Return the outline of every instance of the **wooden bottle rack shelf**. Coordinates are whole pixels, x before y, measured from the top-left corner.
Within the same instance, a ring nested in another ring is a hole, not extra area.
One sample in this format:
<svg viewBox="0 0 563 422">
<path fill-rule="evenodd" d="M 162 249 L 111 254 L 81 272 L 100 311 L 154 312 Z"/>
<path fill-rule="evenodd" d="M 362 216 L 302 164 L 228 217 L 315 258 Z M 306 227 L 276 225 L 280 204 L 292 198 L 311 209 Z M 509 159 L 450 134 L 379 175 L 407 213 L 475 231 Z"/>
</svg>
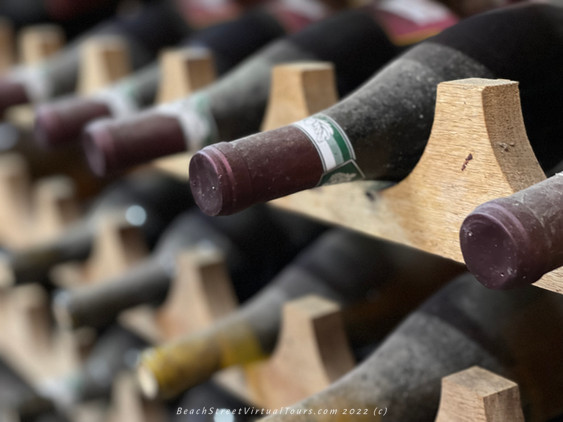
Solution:
<svg viewBox="0 0 563 422">
<path fill-rule="evenodd" d="M 57 265 L 51 269 L 51 276 L 55 284 L 59 287 L 70 288 L 82 285 L 104 282 L 110 278 L 119 275 L 149 255 L 149 251 L 144 235 L 138 226 L 133 225 L 127 220 L 124 209 L 116 209 L 101 217 L 97 225 L 96 233 L 90 254 L 84 262 L 68 262 Z"/>
<path fill-rule="evenodd" d="M 520 106 L 518 82 L 476 78 L 441 83 L 438 87 L 434 122 L 427 146 L 420 160 L 408 177 L 390 188 L 378 181 L 364 181 L 316 188 L 271 201 L 272 205 L 371 235 L 407 245 L 463 263 L 459 242 L 459 229 L 464 218 L 480 204 L 497 197 L 506 196 L 543 180 L 545 176 L 536 159 L 527 137 Z M 273 74 L 270 105 L 262 129 L 267 130 L 298 120 L 331 105 L 336 99 L 325 75 L 320 69 L 312 71 L 311 65 L 280 66 Z M 534 285 L 563 294 L 563 269 L 558 269 L 546 275 Z M 181 178 L 186 178 L 190 155 L 184 154 L 176 157 L 177 167 L 168 169 Z M 327 89 L 319 90 L 321 82 Z"/>
<path fill-rule="evenodd" d="M 479 367 L 472 367 L 462 371 L 442 378 L 442 390 L 439 410 L 435 422 L 447 422 L 451 421 L 468 422 L 501 422 L 506 421 L 523 422 L 524 418 L 518 385 L 513 382 L 489 371 Z"/>
<path fill-rule="evenodd" d="M 27 27 L 21 30 L 18 36 L 18 48 L 20 62 L 27 66 L 33 66 L 38 64 L 49 57 L 60 51 L 65 43 L 65 35 L 63 29 L 56 25 L 47 24 L 35 25 Z"/>
<path fill-rule="evenodd" d="M 90 95 L 98 92 L 112 83 L 128 75 L 131 71 L 131 61 L 129 55 L 129 51 L 126 43 L 120 36 L 99 36 L 87 41 L 81 49 L 81 56 L 79 76 L 77 87 L 77 92 L 83 95 Z"/>
<path fill-rule="evenodd" d="M 346 334 L 339 306 L 330 300 L 316 296 L 307 296 L 284 304 L 281 330 L 276 348 L 271 356 L 266 360 L 249 365 L 246 369 L 247 379 L 251 390 L 253 402 L 263 407 L 272 409 L 288 406 L 321 391 L 354 368 L 355 362 Z"/>
<path fill-rule="evenodd" d="M 9 70 L 15 63 L 15 43 L 14 41 L 15 37 L 14 28 L 11 22 L 7 19 L 0 17 L 0 75 Z"/>
<path fill-rule="evenodd" d="M 76 219 L 81 214 L 74 181 L 66 176 L 54 176 L 41 179 L 33 183 L 30 174 L 29 169 L 24 160 L 19 154 L 5 154 L 0 157 L 0 196 L 2 200 L 0 204 L 0 220 L 11 224 L 3 224 L 0 228 L 0 239 L 4 245 L 14 248 L 24 247 L 56 235 L 67 225 Z"/>
<path fill-rule="evenodd" d="M 272 205 L 462 262 L 458 236 L 459 228 L 466 215 L 483 202 L 521 190 L 545 178 L 527 138 L 521 112 L 517 82 L 502 80 L 468 79 L 442 83 L 438 87 L 434 124 L 427 146 L 418 164 L 407 178 L 392 187 L 381 189 L 381 183 L 369 181 L 322 187 L 272 201 Z M 353 364 L 336 306 L 321 299 L 305 298 L 287 305 L 280 344 L 270 359 L 246 370 L 251 386 L 241 383 L 240 371 L 225 383 L 249 389 L 246 396 L 265 406 L 285 405 L 299 399 L 294 393 L 311 394 L 327 386 L 335 378 L 352 368 Z M 136 311 L 122 316 L 121 322 L 150 338 L 155 343 L 203 328 L 237 307 L 232 292 L 220 271 L 223 262 L 192 252 L 180 256 L 178 276 L 173 285 L 169 299 L 156 311 Z M 444 378 L 441 404 L 436 421 L 441 422 L 460 416 L 459 408 L 469 409 L 467 419 L 484 421 L 523 420 L 517 385 L 480 368 L 471 369 Z M 282 66 L 274 71 L 271 98 L 262 129 L 267 130 L 302 119 L 337 102 L 329 64 L 308 63 Z M 11 165 L 0 166 L 0 196 L 11 199 L 0 206 L 1 221 L 17 221 L 20 228 L 30 221 L 27 217 L 31 208 L 46 210 L 32 218 L 52 235 L 76 215 L 73 191 L 63 180 L 39 183 L 34 197 L 23 164 L 11 157 Z M 16 348 L 0 343 L 0 351 L 13 358 L 15 366 L 26 366 L 33 379 L 44 375 L 30 363 L 36 355 L 32 353 L 23 360 L 15 356 L 20 348 L 50 350 L 53 365 L 65 366 L 57 360 L 51 329 L 45 316 L 48 305 L 44 292 L 34 286 L 14 293 L 19 299 L 0 291 L 2 305 L 9 299 L 16 304 L 1 311 L 12 313 L 12 331 L 31 335 L 17 340 Z M 77 270 L 92 282 L 120 272 L 147 255 L 147 251 L 139 233 L 119 219 L 109 217 L 103 224 L 91 258 L 80 267 L 67 267 L 65 280 L 76 279 Z M 213 80 L 210 58 L 198 60 L 183 51 L 163 55 L 164 85 L 159 94 L 159 102 L 170 101 L 193 92 Z M 125 75 L 129 69 L 127 56 L 120 41 L 113 40 L 110 44 L 91 44 L 85 58 L 86 67 L 80 87 L 81 94 L 90 94 Z M 115 420 L 122 420 L 119 415 L 142 414 L 154 405 L 155 414 L 162 410 L 159 404 L 143 400 L 128 373 L 115 384 L 114 403 Z M 180 154 L 157 162 L 155 166 L 186 180 L 190 154 Z M 38 56 L 50 54 L 55 47 L 32 47 L 47 38 L 29 35 L 20 48 L 29 64 Z M 563 268 L 546 275 L 535 285 L 563 294 Z M 11 36 L 9 27 L 0 22 L 0 45 Z M 285 377 L 299 367 L 304 383 L 292 384 L 296 377 Z M 2 240 L 15 238 L 22 235 L 11 229 L 0 233 Z M 189 302 L 194 325 L 187 327 L 184 310 Z M 62 351 L 77 353 L 78 344 L 73 344 Z M 78 364 L 79 356 L 72 356 L 72 365 Z M 0 58 L 0 73 L 4 67 Z"/>
<path fill-rule="evenodd" d="M 289 405 L 321 390 L 355 366 L 341 317 L 339 305 L 320 297 L 310 296 L 288 302 L 284 307 L 280 339 L 275 351 L 269 358 L 247 365 L 243 368 L 235 367 L 224 370 L 214 376 L 216 382 L 236 396 L 252 405 L 273 408 Z M 210 248 L 195 248 L 178 254 L 175 276 L 165 302 L 158 309 L 142 306 L 124 312 L 120 317 L 120 324 L 156 345 L 176 340 L 205 329 L 236 310 L 238 305 L 222 253 Z M 301 374 L 295 378 L 296 367 Z"/>
<path fill-rule="evenodd" d="M 438 87 L 434 124 L 426 149 L 417 165 L 407 178 L 390 188 L 379 190 L 378 182 L 369 181 L 322 187 L 272 201 L 277 206 L 336 224 L 345 226 L 368 234 L 404 244 L 463 263 L 459 242 L 459 229 L 464 218 L 477 206 L 496 197 L 507 196 L 546 178 L 538 163 L 527 138 L 521 111 L 517 82 L 502 80 L 467 79 L 442 83 Z M 544 276 L 536 285 L 563 294 L 563 269 L 558 269 Z"/>
</svg>

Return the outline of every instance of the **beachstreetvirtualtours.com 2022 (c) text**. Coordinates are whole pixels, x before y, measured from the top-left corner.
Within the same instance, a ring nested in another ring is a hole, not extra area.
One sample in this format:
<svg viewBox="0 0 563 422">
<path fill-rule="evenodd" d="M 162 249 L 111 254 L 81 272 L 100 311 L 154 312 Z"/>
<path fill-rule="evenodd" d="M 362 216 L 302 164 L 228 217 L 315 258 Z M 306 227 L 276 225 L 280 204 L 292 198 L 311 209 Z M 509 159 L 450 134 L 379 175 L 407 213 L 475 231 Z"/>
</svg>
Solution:
<svg viewBox="0 0 563 422">
<path fill-rule="evenodd" d="M 251 407 L 244 407 L 233 409 L 211 407 L 193 408 L 189 408 L 177 407 L 176 416 L 203 415 L 228 416 L 242 415 L 249 416 L 289 415 L 335 415 L 339 414 L 346 415 L 356 415 L 360 416 L 364 415 L 385 416 L 387 413 L 387 408 L 364 409 L 310 409 L 286 407 L 271 409 Z"/>
</svg>

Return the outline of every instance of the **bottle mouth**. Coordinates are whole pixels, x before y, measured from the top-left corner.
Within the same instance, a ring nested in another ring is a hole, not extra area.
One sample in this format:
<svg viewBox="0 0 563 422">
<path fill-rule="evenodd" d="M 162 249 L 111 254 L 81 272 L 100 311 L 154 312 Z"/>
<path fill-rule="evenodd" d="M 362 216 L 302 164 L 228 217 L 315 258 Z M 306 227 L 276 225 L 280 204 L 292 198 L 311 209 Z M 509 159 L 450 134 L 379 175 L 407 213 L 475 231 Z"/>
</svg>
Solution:
<svg viewBox="0 0 563 422">
<path fill-rule="evenodd" d="M 538 280 L 543 274 L 546 268 L 545 257 L 541 252 L 541 245 L 531 237 L 519 217 L 501 204 L 487 203 L 480 206 L 464 220 L 460 230 L 460 245 L 465 262 L 469 270 L 481 284 L 492 289 L 508 289 L 528 285 Z"/>
<path fill-rule="evenodd" d="M 195 202 L 204 213 L 212 216 L 232 214 L 245 208 L 251 204 L 252 191 L 249 173 L 245 161 L 235 148 L 230 143 L 220 143 L 202 149 L 192 157 L 189 168 L 190 186 Z"/>
</svg>

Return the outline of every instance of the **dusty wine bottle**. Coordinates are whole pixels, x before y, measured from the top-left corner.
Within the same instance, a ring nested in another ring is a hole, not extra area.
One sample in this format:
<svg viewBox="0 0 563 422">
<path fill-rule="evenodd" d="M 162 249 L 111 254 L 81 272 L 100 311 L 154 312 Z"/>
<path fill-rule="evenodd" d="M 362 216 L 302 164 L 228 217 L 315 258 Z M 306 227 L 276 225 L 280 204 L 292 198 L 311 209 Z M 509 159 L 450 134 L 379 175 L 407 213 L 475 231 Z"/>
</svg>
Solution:
<svg viewBox="0 0 563 422">
<path fill-rule="evenodd" d="M 51 147 L 78 140 L 82 130 L 87 123 L 97 118 L 108 117 L 120 118 L 134 114 L 140 110 L 154 104 L 161 73 L 158 64 L 151 64 L 132 75 L 123 79 L 99 94 L 88 97 L 71 96 L 41 105 L 36 109 L 35 126 L 36 139 L 41 145 Z M 268 10 L 254 10 L 244 14 L 236 20 L 218 24 L 195 32 L 180 44 L 189 47 L 200 47 L 212 54 L 217 74 L 222 74 L 234 66 L 263 45 L 285 34 L 283 27 Z"/>
<path fill-rule="evenodd" d="M 428 140 L 433 119 L 437 83 L 444 81 L 469 77 L 504 78 L 519 81 L 523 113 L 529 138 L 542 165 L 550 167 L 555 152 L 562 147 L 546 141 L 540 122 L 550 127 L 559 121 L 555 115 L 560 108 L 563 85 L 555 76 L 553 70 L 563 65 L 563 56 L 554 53 L 563 41 L 563 8 L 548 5 L 528 4 L 496 10 L 468 18 L 410 49 L 373 76 L 362 88 L 330 108 L 293 124 L 233 141 L 208 146 L 193 156 L 190 165 L 190 185 L 197 204 L 206 213 L 213 215 L 231 214 L 254 203 L 266 201 L 316 186 L 363 179 L 398 181 L 407 176 L 416 164 Z M 524 29 L 534 37 L 524 36 Z"/>
<path fill-rule="evenodd" d="M 491 291 L 478 284 L 471 275 L 466 274 L 453 281 L 426 302 L 389 335 L 370 357 L 350 372 L 323 391 L 294 405 L 285 415 L 270 417 L 268 421 L 286 420 L 299 421 L 374 420 L 374 410 L 386 409 L 385 416 L 375 420 L 408 422 L 433 421 L 437 412 L 440 396 L 441 378 L 472 366 L 478 365 L 513 380 L 519 385 L 527 421 L 545 421 L 561 413 L 563 402 L 555 391 L 560 391 L 563 381 L 561 374 L 562 365 L 557 358 L 563 350 L 563 336 L 558 323 L 563 316 L 563 298 L 554 293 L 532 287 L 506 292 Z M 336 414 L 320 416 L 323 408 L 336 409 Z M 546 338 L 550 338 L 550 348 L 542 346 Z M 350 408 L 360 413 L 351 414 Z"/>
<path fill-rule="evenodd" d="M 95 201 L 85 217 L 79 220 L 54 239 L 20 250 L 8 251 L 5 263 L 13 274 L 13 282 L 17 284 L 43 280 L 51 267 L 57 264 L 73 260 L 84 260 L 89 255 L 100 219 L 112 210 L 124 209 L 127 220 L 141 229 L 144 233 L 149 244 L 153 244 L 158 236 L 173 217 L 188 208 L 191 200 L 186 184 L 176 179 L 157 172 L 144 172 L 126 177 L 107 188 Z"/>
<path fill-rule="evenodd" d="M 105 330 L 97 340 L 93 348 L 89 353 L 84 363 L 75 371 L 57 378 L 47 378 L 39 382 L 39 389 L 41 393 L 63 408 L 68 408 L 84 401 L 109 397 L 114 379 L 120 370 L 134 368 L 136 360 L 143 349 L 147 346 L 146 342 L 131 332 L 118 325 L 113 325 Z"/>
<path fill-rule="evenodd" d="M 276 64 L 293 61 L 320 60 L 334 63 L 341 96 L 359 85 L 378 68 L 395 56 L 397 51 L 370 13 L 363 9 L 344 12 L 312 25 L 293 35 L 268 45 L 242 63 L 214 84 L 182 100 L 141 113 L 135 117 L 94 123 L 85 129 L 84 146 L 92 170 L 99 175 L 166 155 L 188 150 L 195 151 L 206 144 L 249 134 L 258 131 L 265 110 L 269 92 L 271 67 Z M 354 60 L 357 56 L 362 57 L 361 61 Z"/>
<path fill-rule="evenodd" d="M 81 47 L 91 36 L 110 35 L 118 35 L 126 41 L 128 47 L 133 68 L 137 69 L 153 61 L 161 47 L 176 44 L 189 35 L 190 29 L 176 12 L 174 7 L 167 2 L 148 6 L 132 16 L 120 17 L 106 21 L 77 39 L 51 58 L 36 66 L 30 67 L 17 67 L 0 79 L 0 115 L 9 107 L 30 102 L 40 103 L 50 99 L 73 91 L 77 80 Z M 148 32 L 147 28 L 157 28 Z"/>
<path fill-rule="evenodd" d="M 293 249 L 301 249 L 304 245 L 294 243 L 288 238 L 270 210 L 260 207 L 253 207 L 246 212 L 218 221 L 209 218 L 197 210 L 183 213 L 174 220 L 161 236 L 151 256 L 124 273 L 103 283 L 59 291 L 54 297 L 54 312 L 59 323 L 64 326 L 74 328 L 85 326 L 100 328 L 115 320 L 120 312 L 141 304 L 160 304 L 168 293 L 170 282 L 176 273 L 176 259 L 181 250 L 192 248 L 211 248 L 219 252 L 225 257 L 229 275 L 232 280 L 235 293 L 240 301 L 244 301 L 282 268 L 295 253 Z M 310 232 L 301 240 L 307 243 L 319 234 L 319 225 L 313 225 L 306 229 Z"/>
<path fill-rule="evenodd" d="M 218 371 L 226 367 L 256 361 L 271 353 L 276 343 L 281 321 L 281 308 L 287 301 L 309 294 L 315 294 L 331 299 L 351 310 L 358 304 L 382 292 L 380 288 L 393 280 L 402 269 L 409 266 L 412 255 L 399 254 L 400 259 L 393 259 L 390 245 L 347 231 L 335 229 L 324 234 L 301 254 L 261 291 L 242 305 L 240 309 L 209 328 L 144 352 L 140 362 L 138 374 L 144 392 L 150 397 L 170 397 L 205 380 Z M 387 315 L 369 324 L 370 329 L 351 329 L 355 319 L 344 316 L 353 344 L 374 341 L 374 335 L 384 335 L 384 330 L 379 330 L 379 324 L 385 324 L 391 316 Z M 429 277 L 424 278 L 432 283 L 417 283 L 417 287 L 429 293 L 438 287 L 438 278 Z M 407 311 L 401 302 L 391 312 L 404 315 Z M 422 272 L 431 274 L 439 268 L 435 261 Z M 366 322 L 368 312 L 358 319 Z"/>
<path fill-rule="evenodd" d="M 559 173 L 543 181 L 506 197 L 494 199 L 479 206 L 466 217 L 460 229 L 460 243 L 463 256 L 469 270 L 479 282 L 489 288 L 498 289 L 507 289 L 522 286 L 536 282 L 546 273 L 563 265 L 563 249 L 560 237 L 563 232 L 563 222 L 560 215 L 560 211 L 563 204 L 563 174 Z"/>
<path fill-rule="evenodd" d="M 10 366 L 8 362 L 0 358 L 0 388 L 2 392 L 0 399 L 0 412 L 8 410 L 9 412 L 22 418 L 21 420 L 31 420 L 26 418 L 31 418 L 36 417 L 44 413 L 51 413 L 55 411 L 55 407 L 53 402 L 39 393 L 20 373 Z"/>
</svg>

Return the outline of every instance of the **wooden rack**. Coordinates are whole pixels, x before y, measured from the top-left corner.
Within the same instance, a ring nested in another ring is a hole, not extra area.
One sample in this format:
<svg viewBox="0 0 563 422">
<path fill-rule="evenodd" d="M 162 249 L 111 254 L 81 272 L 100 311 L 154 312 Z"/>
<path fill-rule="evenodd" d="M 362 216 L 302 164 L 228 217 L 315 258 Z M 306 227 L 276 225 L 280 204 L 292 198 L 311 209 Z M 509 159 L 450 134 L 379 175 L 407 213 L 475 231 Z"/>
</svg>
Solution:
<svg viewBox="0 0 563 422">
<path fill-rule="evenodd" d="M 58 52 L 62 48 L 65 43 L 65 36 L 63 30 L 58 25 L 45 24 L 41 25 L 35 25 L 22 29 L 18 37 L 18 49 L 20 62 L 28 66 L 32 66 L 38 64 L 47 58 Z"/>
<path fill-rule="evenodd" d="M 148 255 L 148 248 L 143 234 L 139 228 L 128 222 L 125 216 L 125 210 L 117 210 L 110 212 L 102 217 L 99 222 L 91 252 L 87 260 L 83 262 L 69 262 L 55 266 L 51 271 L 51 275 L 55 284 L 61 287 L 69 288 L 80 285 L 96 283 L 118 275 Z"/>
<path fill-rule="evenodd" d="M 441 400 L 436 422 L 503 422 L 507 421 L 516 422 L 523 422 L 524 419 L 518 386 L 514 382 L 479 367 L 473 367 L 443 378 Z"/>
<path fill-rule="evenodd" d="M 517 82 L 502 80 L 467 79 L 442 83 L 438 88 L 434 123 L 428 144 L 418 164 L 409 176 L 395 186 L 381 190 L 379 182 L 369 181 L 322 187 L 272 201 L 273 205 L 462 262 L 458 234 L 462 219 L 479 204 L 500 196 L 506 196 L 545 179 L 528 141 L 521 113 Z M 269 360 L 245 369 L 250 384 L 241 383 L 242 372 L 234 371 L 230 380 L 226 376 L 225 385 L 249 388 L 242 396 L 261 405 L 275 407 L 285 405 L 320 390 L 353 366 L 337 307 L 319 298 L 304 298 L 286 306 L 280 344 Z M 178 273 L 167 302 L 157 310 L 124 314 L 120 320 L 156 343 L 202 328 L 236 309 L 236 303 L 220 255 L 193 250 L 179 256 Z M 8 165 L 0 165 L 0 197 L 12 199 L 0 204 L 0 220 L 17 222 L 17 227 L 45 228 L 45 236 L 52 235 L 78 215 L 72 187 L 63 179 L 41 182 L 32 188 L 23 163 L 12 157 Z M 459 408 L 468 409 L 466 420 L 488 421 L 523 420 L 517 385 L 479 367 L 445 377 L 437 422 L 460 419 Z M 283 65 L 274 71 L 271 97 L 262 129 L 267 130 L 298 120 L 326 108 L 337 101 L 329 63 Z M 58 268 L 62 286 L 71 285 L 77 279 L 93 281 L 117 274 L 148 254 L 139 232 L 114 215 L 104 221 L 91 257 L 85 264 Z M 0 290 L 1 305 L 10 302 L 13 308 L 0 307 L 2 317 L 15 313 L 13 331 L 27 334 L 8 355 L 21 348 L 48 354 L 58 368 L 60 355 L 53 347 L 45 293 L 41 288 L 27 287 L 9 294 Z M 160 102 L 168 102 L 195 91 L 214 79 L 211 59 L 192 56 L 185 52 L 165 53 L 162 59 L 164 79 L 158 98 Z M 83 94 L 91 94 L 124 76 L 129 70 L 128 56 L 121 42 L 113 40 L 108 44 L 90 44 L 85 53 L 85 65 L 79 91 Z M 115 386 L 114 403 L 115 421 L 135 413 L 137 420 L 148 420 L 146 412 L 161 412 L 158 403 L 144 401 L 131 380 L 131 373 L 120 376 Z M 55 49 L 46 45 L 38 49 L 37 43 L 52 38 L 27 35 L 20 47 L 25 60 L 32 64 L 39 55 L 52 53 Z M 155 166 L 186 179 L 189 154 L 156 161 Z M 547 274 L 535 285 L 563 294 L 563 268 Z M 0 23 L 0 49 L 11 28 Z M 285 377 L 297 367 L 302 368 L 302 377 Z M 193 318 L 187 321 L 184 309 L 192 303 Z M 15 238 L 16 233 L 2 234 L 1 240 Z M 326 344 L 328 333 L 338 339 Z M 31 208 L 45 210 L 40 214 L 30 213 Z M 32 357 L 24 364 L 34 368 Z"/>
<path fill-rule="evenodd" d="M 33 181 L 32 172 L 24 157 L 15 152 L 0 156 L 0 218 L 11 223 L 0 226 L 0 238 L 5 245 L 17 248 L 28 245 L 54 235 L 66 225 L 78 216 L 78 194 L 75 182 L 70 178 L 62 176 L 55 176 Z M 124 64 L 127 60 L 126 49 L 114 40 L 105 39 L 92 41 L 84 51 L 84 61 L 89 65 L 83 66 L 99 76 L 94 80 L 90 79 L 84 85 L 87 90 L 94 91 L 122 76 L 128 67 Z M 17 39 L 19 57 L 22 65 L 33 66 L 50 57 L 62 48 L 64 41 L 63 30 L 54 25 L 35 25 L 22 30 Z M 8 120 L 26 127 L 32 127 L 32 109 L 28 106 L 22 106 L 10 111 Z M 4 26 L 3 31 L 8 31 L 10 26 Z"/>
<path fill-rule="evenodd" d="M 25 66 L 34 66 L 47 59 L 60 50 L 64 45 L 65 39 L 63 30 L 58 26 L 49 24 L 39 25 L 32 25 L 21 30 L 17 37 L 14 36 L 13 30 L 8 23 L 4 24 L 0 23 L 0 47 L 4 48 L 4 44 L 6 44 L 6 51 L 13 52 L 5 57 L 0 58 L 0 74 L 2 71 L 1 63 L 5 61 L 7 67 L 3 70 L 9 70 L 9 68 L 18 64 Z M 28 105 L 23 105 L 10 108 L 6 114 L 6 120 L 26 126 L 31 126 L 33 119 L 32 107 Z"/>
<path fill-rule="evenodd" d="M 380 181 L 364 181 L 316 188 L 271 201 L 272 205 L 419 249 L 463 263 L 459 242 L 459 229 L 464 218 L 480 204 L 497 197 L 507 196 L 546 178 L 528 141 L 522 116 L 517 82 L 504 80 L 471 79 L 440 83 L 438 87 L 434 122 L 427 146 L 419 162 L 409 176 L 394 186 L 385 188 Z M 274 72 L 270 103 L 263 129 L 268 130 L 294 121 L 323 109 L 335 101 L 330 87 L 323 92 L 317 86 L 327 86 L 325 77 L 317 74 L 308 77 L 306 68 L 301 70 L 293 65 L 277 71 L 284 75 L 278 78 Z M 558 269 L 545 275 L 536 286 L 563 294 L 563 269 Z M 176 172 L 177 176 L 186 179 L 189 156 L 184 154 L 181 170 Z"/>
<path fill-rule="evenodd" d="M 41 385 L 44 380 L 71 372 L 76 369 L 96 337 L 94 330 L 82 329 L 72 332 L 53 324 L 48 295 L 39 284 L 19 287 L 2 286 L 0 294 L 2 305 L 2 330 L 4 334 L 0 339 L 0 352 L 11 365 L 19 370 L 32 385 Z M 15 248 L 28 246 L 58 233 L 79 215 L 75 184 L 70 178 L 58 176 L 34 180 L 25 158 L 21 154 L 11 153 L 0 156 L 0 219 L 12 222 L 1 226 L 0 235 L 3 244 Z M 93 283 L 118 274 L 149 253 L 141 231 L 126 221 L 123 212 L 117 211 L 101 218 L 91 256 L 83 263 L 68 263 L 57 266 L 52 271 L 54 281 L 61 286 L 68 287 L 83 283 Z M 128 51 L 124 42 L 117 37 L 102 37 L 90 40 L 82 50 L 81 67 L 79 78 L 79 93 L 83 95 L 93 94 L 126 75 L 130 69 Z M 18 40 L 19 55 L 23 64 L 32 66 L 47 58 L 62 46 L 62 31 L 53 25 L 25 28 Z M 123 376 L 116 383 L 111 411 L 115 420 L 125 420 L 132 416 L 126 412 L 136 407 L 131 405 L 131 396 L 135 390 L 131 385 L 131 379 Z M 73 420 L 90 420 L 107 421 L 106 408 L 98 402 L 73 408 Z M 10 109 L 8 120 L 23 128 L 32 127 L 33 111 L 28 105 Z M 3 281 L 10 282 L 10 270 L 1 266 Z M 154 406 L 153 415 L 164 409 Z M 145 411 L 153 408 L 147 404 Z"/>
<path fill-rule="evenodd" d="M 288 302 L 284 307 L 281 330 L 277 346 L 271 357 L 246 367 L 247 378 L 251 392 L 252 402 L 266 408 L 272 409 L 290 405 L 325 389 L 333 382 L 354 368 L 355 362 L 348 342 L 339 307 L 336 303 L 317 296 L 308 296 Z"/>
<path fill-rule="evenodd" d="M 321 187 L 272 201 L 275 206 L 416 248 L 463 263 L 459 243 L 459 228 L 465 216 L 480 204 L 496 197 L 509 195 L 540 181 L 545 178 L 527 138 L 522 116 L 517 82 L 502 80 L 467 79 L 442 83 L 438 87 L 434 122 L 428 144 L 418 164 L 409 176 L 398 184 L 382 190 L 380 182 L 368 181 Z M 523 420 L 517 385 L 480 368 L 472 368 L 444 379 L 442 398 L 437 422 L 449 420 L 480 420 L 484 421 Z M 279 67 L 274 71 L 270 100 L 262 130 L 269 130 L 300 119 L 332 105 L 337 99 L 325 71 L 312 66 L 293 65 Z M 563 268 L 545 276 L 535 285 L 563 294 Z M 178 167 L 168 170 L 186 180 L 190 155 L 182 154 L 175 157 Z M 273 389 L 273 394 L 296 390 L 292 387 Z M 466 419 L 460 418 L 459 407 L 468 410 Z"/>
<path fill-rule="evenodd" d="M 35 183 L 31 183 L 28 166 L 19 154 L 6 154 L 0 157 L 0 195 L 3 199 L 0 203 L 0 220 L 5 221 L 10 221 L 10 224 L 3 224 L 0 228 L 0 238 L 4 244 L 14 248 L 18 248 L 39 242 L 57 234 L 66 226 L 77 218 L 80 213 L 80 209 L 73 180 L 65 176 L 55 176 L 39 180 Z"/>
<path fill-rule="evenodd" d="M 122 325 L 147 340 L 150 344 L 157 345 L 204 329 L 235 311 L 238 305 L 223 255 L 212 246 L 190 248 L 180 252 L 176 259 L 176 273 L 164 303 L 156 309 L 148 306 L 140 306 L 122 313 L 119 320 Z M 217 382 L 236 396 L 244 400 L 249 400 L 250 395 L 247 389 L 242 371 L 238 368 L 233 368 L 215 377 Z"/>
<path fill-rule="evenodd" d="M 236 396 L 254 405 L 273 408 L 290 404 L 327 387 L 333 381 L 354 367 L 354 362 L 337 305 L 330 301 L 316 297 L 308 297 L 288 302 L 284 310 L 281 335 L 276 350 L 271 357 L 261 362 L 247 365 L 244 369 L 231 368 L 213 377 L 217 382 Z M 155 310 L 146 306 L 142 306 L 123 313 L 120 317 L 121 324 L 156 345 L 202 330 L 236 310 L 237 305 L 233 287 L 228 276 L 223 256 L 211 247 L 195 248 L 181 253 L 177 260 L 177 274 L 173 281 L 165 302 Z M 294 377 L 296 365 L 300 368 L 300 377 Z"/>
<path fill-rule="evenodd" d="M 209 50 L 202 48 L 184 47 L 186 48 L 174 48 L 166 49 L 160 54 L 159 63 L 162 75 L 157 96 L 156 103 L 161 104 L 174 101 L 180 99 L 213 82 L 216 78 L 215 68 L 212 54 Z"/>
<path fill-rule="evenodd" d="M 114 82 L 124 77 L 131 72 L 131 66 L 127 44 L 123 39 L 117 36 L 102 36 L 95 37 L 85 43 L 81 50 L 81 56 L 79 78 L 77 88 L 77 92 L 82 95 L 89 95 L 97 92 Z"/>
<path fill-rule="evenodd" d="M 418 164 L 406 179 L 394 186 L 383 190 L 378 190 L 378 183 L 369 181 L 322 187 L 276 200 L 275 205 L 416 248 L 461 262 L 463 261 L 459 245 L 459 229 L 465 216 L 480 204 L 497 197 L 509 195 L 544 179 L 545 175 L 538 163 L 527 138 L 521 111 L 517 83 L 505 80 L 468 79 L 442 83 L 438 87 L 434 124 L 427 146 Z M 563 269 L 558 269 L 544 276 L 536 285 L 563 294 Z"/>
<path fill-rule="evenodd" d="M 15 54 L 14 41 L 15 37 L 14 30 L 13 26 L 9 20 L 0 17 L 0 75 L 10 69 L 15 63 Z"/>
<path fill-rule="evenodd" d="M 205 328 L 235 310 L 237 306 L 236 296 L 226 269 L 224 258 L 221 253 L 213 248 L 195 248 L 183 251 L 176 257 L 176 273 L 164 303 L 156 309 L 146 306 L 142 306 L 125 312 L 120 316 L 120 320 L 123 325 L 135 332 L 152 344 L 159 344 Z"/>
</svg>

